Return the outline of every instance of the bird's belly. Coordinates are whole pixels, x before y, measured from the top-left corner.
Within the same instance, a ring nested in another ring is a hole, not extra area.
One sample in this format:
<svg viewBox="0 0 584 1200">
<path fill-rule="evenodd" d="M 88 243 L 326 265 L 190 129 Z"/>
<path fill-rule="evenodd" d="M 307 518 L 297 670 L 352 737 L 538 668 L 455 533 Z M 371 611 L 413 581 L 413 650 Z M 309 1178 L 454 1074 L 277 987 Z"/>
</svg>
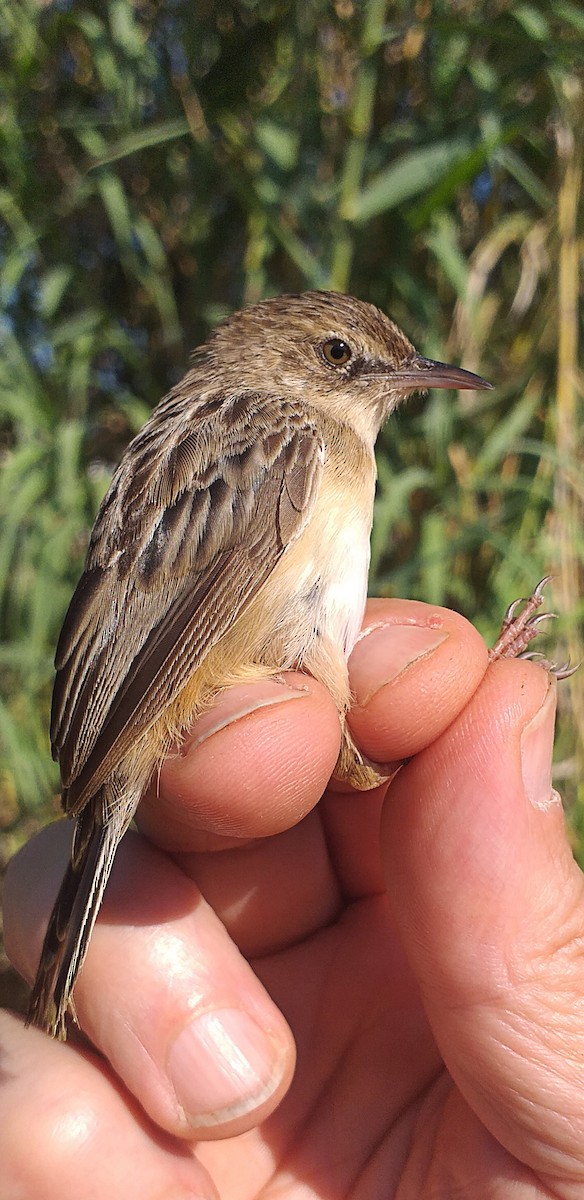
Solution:
<svg viewBox="0 0 584 1200">
<path fill-rule="evenodd" d="M 368 539 L 356 539 L 350 530 L 338 536 L 334 554 L 330 556 L 325 570 L 318 574 L 307 600 L 307 608 L 312 614 L 315 629 L 342 649 L 345 659 L 349 656 L 360 630 L 366 601 L 370 550 Z"/>
</svg>

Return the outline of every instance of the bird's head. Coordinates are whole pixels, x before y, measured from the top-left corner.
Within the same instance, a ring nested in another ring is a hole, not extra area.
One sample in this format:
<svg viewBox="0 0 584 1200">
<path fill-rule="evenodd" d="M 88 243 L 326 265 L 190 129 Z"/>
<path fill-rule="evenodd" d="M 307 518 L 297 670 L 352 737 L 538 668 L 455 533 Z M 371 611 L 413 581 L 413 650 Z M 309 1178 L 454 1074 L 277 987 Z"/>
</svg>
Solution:
<svg viewBox="0 0 584 1200">
<path fill-rule="evenodd" d="M 207 347 L 222 386 L 281 395 L 289 395 L 324 409 L 337 419 L 351 424 L 362 437 L 374 440 L 383 422 L 402 399 L 413 393 L 431 388 L 486 389 L 492 386 L 483 379 L 460 368 L 436 362 L 420 355 L 397 325 L 375 306 L 336 292 L 310 291 L 271 298 L 234 314 L 213 331 Z"/>
</svg>

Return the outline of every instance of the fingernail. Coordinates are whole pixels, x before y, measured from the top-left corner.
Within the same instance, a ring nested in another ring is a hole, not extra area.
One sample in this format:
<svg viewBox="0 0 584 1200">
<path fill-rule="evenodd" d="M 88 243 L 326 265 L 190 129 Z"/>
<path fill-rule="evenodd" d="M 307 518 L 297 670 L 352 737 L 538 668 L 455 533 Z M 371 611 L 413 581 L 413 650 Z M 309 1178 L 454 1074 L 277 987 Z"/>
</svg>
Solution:
<svg viewBox="0 0 584 1200">
<path fill-rule="evenodd" d="M 284 682 L 271 679 L 234 687 L 230 693 L 224 693 L 228 698 L 227 702 L 223 701 L 219 710 L 212 709 L 198 718 L 191 732 L 185 740 L 181 749 L 181 755 L 186 755 L 220 731 L 242 719 L 258 711 L 292 701 L 305 698 L 308 692 L 307 687 L 293 687 Z"/>
<path fill-rule="evenodd" d="M 544 811 L 561 801 L 552 786 L 552 756 L 555 725 L 556 689 L 551 685 L 545 699 L 539 710 L 525 727 L 521 735 L 521 767 L 523 783 L 526 796 L 534 807 Z"/>
<path fill-rule="evenodd" d="M 449 637 L 448 632 L 444 629 L 442 620 L 437 613 L 435 618 L 430 618 L 429 623 L 424 625 L 387 624 L 374 626 L 363 631 L 350 657 L 350 671 L 352 687 L 360 707 L 365 707 L 380 690 L 394 680 L 415 662 L 431 653 Z"/>
<path fill-rule="evenodd" d="M 177 1099 L 189 1123 L 198 1127 L 213 1126 L 250 1112 L 269 1097 L 280 1083 L 284 1069 L 284 1054 L 266 1032 L 244 1011 L 227 1009 L 206 1012 L 197 1018 L 179 1034 L 170 1051 L 167 1066 Z"/>
</svg>

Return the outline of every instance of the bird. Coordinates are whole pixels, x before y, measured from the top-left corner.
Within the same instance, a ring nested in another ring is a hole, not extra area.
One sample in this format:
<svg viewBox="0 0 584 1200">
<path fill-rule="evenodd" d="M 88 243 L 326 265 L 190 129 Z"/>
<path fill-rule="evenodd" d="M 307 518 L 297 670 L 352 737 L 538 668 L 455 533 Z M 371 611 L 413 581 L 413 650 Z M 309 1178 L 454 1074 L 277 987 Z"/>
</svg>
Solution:
<svg viewBox="0 0 584 1200">
<path fill-rule="evenodd" d="M 70 604 L 57 645 L 51 719 L 51 749 L 60 766 L 63 810 L 76 821 L 70 860 L 50 916 L 26 1020 L 55 1037 L 66 1039 L 68 1012 L 75 1016 L 73 989 L 84 959 L 119 842 L 130 824 L 144 790 L 169 751 L 222 690 L 239 682 L 302 669 L 324 684 L 337 707 L 342 734 L 336 774 L 361 791 L 378 785 L 385 776 L 361 755 L 345 721 L 351 701 L 347 661 L 359 633 L 366 601 L 376 471 L 374 445 L 381 427 L 403 399 L 430 388 L 485 389 L 492 385 L 473 373 L 423 357 L 393 321 L 374 305 L 339 292 L 312 291 L 271 297 L 230 315 L 193 354 L 188 372 L 161 401 L 123 454 L 93 525 L 84 569 Z"/>
</svg>

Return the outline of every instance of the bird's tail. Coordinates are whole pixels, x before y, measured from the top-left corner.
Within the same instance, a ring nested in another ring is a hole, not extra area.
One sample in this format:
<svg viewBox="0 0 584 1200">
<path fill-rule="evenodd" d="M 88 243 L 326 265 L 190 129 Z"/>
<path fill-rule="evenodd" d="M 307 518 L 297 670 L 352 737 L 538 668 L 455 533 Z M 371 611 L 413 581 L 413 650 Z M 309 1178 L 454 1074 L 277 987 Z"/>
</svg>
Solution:
<svg viewBox="0 0 584 1200">
<path fill-rule="evenodd" d="M 64 1041 L 66 1037 L 66 1016 L 68 1008 L 72 1006 L 72 992 L 87 951 L 88 944 L 99 910 L 118 844 L 136 807 L 135 803 L 121 806 L 114 813 L 103 795 L 95 795 L 77 819 L 71 857 L 49 920 L 27 1014 L 27 1022 Z M 108 812 L 108 819 L 103 818 L 104 811 Z"/>
</svg>

